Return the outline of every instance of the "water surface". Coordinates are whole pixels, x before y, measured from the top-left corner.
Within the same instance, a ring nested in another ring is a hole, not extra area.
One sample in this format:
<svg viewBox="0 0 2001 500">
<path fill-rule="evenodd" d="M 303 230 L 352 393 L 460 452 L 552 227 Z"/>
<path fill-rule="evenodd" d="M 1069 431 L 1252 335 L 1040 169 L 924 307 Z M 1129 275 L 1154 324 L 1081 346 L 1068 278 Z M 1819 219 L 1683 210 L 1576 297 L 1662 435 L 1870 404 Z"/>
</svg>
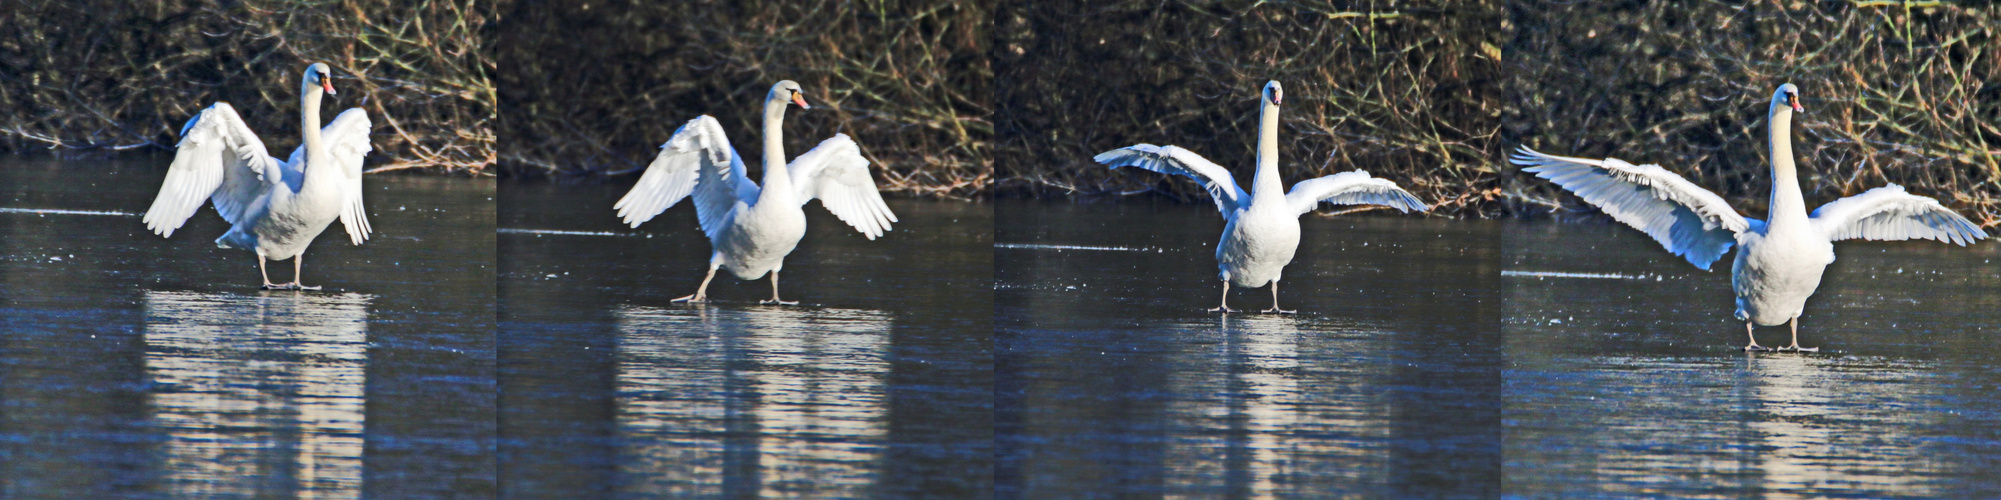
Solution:
<svg viewBox="0 0 2001 500">
<path fill-rule="evenodd" d="M 770 293 L 768 279 L 745 283 L 722 271 L 709 288 L 710 305 L 673 304 L 668 300 L 693 293 L 703 277 L 710 250 L 688 202 L 673 208 L 637 229 L 621 226 L 610 207 L 630 186 L 509 183 L 502 188 L 500 310 L 503 496 L 715 497 L 871 497 L 979 498 L 992 495 L 992 212 L 989 205 L 946 201 L 889 200 L 901 221 L 884 237 L 871 242 L 812 203 L 807 207 L 809 230 L 781 273 L 784 299 L 801 301 L 797 306 L 759 306 Z"/>
<path fill-rule="evenodd" d="M 1129 201 L 1112 205 L 1008 200 L 996 204 L 996 374 L 999 492 L 1007 498 L 1073 498 L 1135 495 L 1213 497 L 1401 496 L 1491 496 L 1500 493 L 1502 471 L 1500 295 L 1496 224 L 1367 214 L 1302 219 L 1302 244 L 1281 285 L 1281 304 L 1299 315 L 1209 314 L 1221 291 L 1212 251 L 1224 224 L 1212 207 Z M 1253 311 L 1270 306 L 1269 288 L 1233 291 L 1231 307 Z"/>
<path fill-rule="evenodd" d="M 228 226 L 206 206 L 170 239 L 150 234 L 139 219 L 160 185 L 168 159 L 128 161 L 59 161 L 0 159 L 0 489 L 5 495 L 90 498 L 129 496 L 289 496 L 312 497 L 491 495 L 494 490 L 492 181 L 371 175 L 363 181 L 375 237 L 363 246 L 353 247 L 339 228 L 330 228 L 306 252 L 305 281 L 325 291 L 261 291 L 255 255 L 213 245 Z M 272 265 L 273 281 L 290 281 L 290 261 Z"/>
<path fill-rule="evenodd" d="M 1994 497 L 2001 494 L 2001 421 L 2001 367 L 1991 352 L 2001 341 L 2001 257 L 1992 241 L 1964 248 L 1932 242 L 1843 242 L 1801 320 L 1801 343 L 1822 348 L 1820 354 L 1744 353 L 1744 325 L 1735 319 L 1727 260 L 1710 273 L 1695 269 L 1639 233 L 1611 223 L 1511 223 L 1506 232 L 1506 340 L 1507 490 L 1527 496 L 1812 497 Z M 1791 342 L 1784 327 L 1758 329 L 1760 344 L 1780 347 Z"/>
</svg>

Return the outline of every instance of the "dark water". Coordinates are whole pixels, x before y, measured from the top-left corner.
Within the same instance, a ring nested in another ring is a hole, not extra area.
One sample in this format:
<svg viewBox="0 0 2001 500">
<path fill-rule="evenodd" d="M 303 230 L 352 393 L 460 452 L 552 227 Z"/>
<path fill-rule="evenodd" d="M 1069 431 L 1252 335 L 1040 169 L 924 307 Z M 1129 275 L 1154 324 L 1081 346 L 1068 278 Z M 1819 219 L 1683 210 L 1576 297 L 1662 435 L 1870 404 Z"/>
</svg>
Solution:
<svg viewBox="0 0 2001 500">
<path fill-rule="evenodd" d="M 1303 218 L 1303 242 L 1280 293 L 1295 316 L 1208 313 L 1220 293 L 1211 253 L 1223 223 L 1209 206 L 1152 203 L 890 202 L 903 220 L 887 237 L 869 242 L 814 206 L 810 232 L 783 275 L 788 307 L 758 306 L 769 284 L 718 277 L 706 306 L 667 303 L 697 286 L 709 251 L 685 205 L 636 230 L 619 226 L 609 207 L 626 186 L 505 185 L 496 228 L 495 182 L 446 178 L 370 177 L 375 240 L 354 248 L 336 231 L 310 250 L 306 279 L 324 292 L 259 292 L 254 257 L 212 246 L 224 224 L 207 209 L 171 240 L 150 235 L 138 220 L 164 173 L 158 162 L 7 162 L 0 179 L 0 496 L 115 497 L 189 496 L 822 497 L 1070 498 L 1119 496 L 1664 497 L 2001 497 L 2001 362 L 2001 251 L 1994 245 L 1845 242 L 1802 321 L 1802 342 L 1823 352 L 1743 354 L 1742 325 L 1732 319 L 1728 272 L 1696 271 L 1633 230 L 1607 223 L 1454 221 L 1381 213 Z M 1235 290 L 1230 302 L 1246 311 L 1269 307 L 1268 289 Z M 1786 344 L 1785 328 L 1761 328 L 1761 344 Z"/>
<path fill-rule="evenodd" d="M 1743 324 L 1734 320 L 1727 261 L 1706 273 L 1673 258 L 1636 231 L 1609 224 L 1511 223 L 1506 234 L 1506 396 L 1508 491 L 1534 495 L 1716 497 L 1756 496 L 1945 497 L 1982 498 L 2001 496 L 2001 379 L 1992 351 L 2001 341 L 2001 258 L 1993 241 L 1965 248 L 1931 242 L 1843 242 L 1801 321 L 1801 343 L 1822 348 L 1819 354 L 1745 354 Z M 1788 345 L 1785 327 L 1759 329 L 1761 345 Z"/>
<path fill-rule="evenodd" d="M 0 223 L 0 490 L 3 496 L 98 498 L 125 496 L 294 496 L 311 497 L 491 495 L 494 490 L 493 182 L 483 180 L 371 176 L 365 182 L 375 237 L 363 246 L 354 247 L 333 227 L 308 250 L 304 277 L 324 292 L 261 291 L 254 254 L 217 248 L 211 241 L 228 227 L 207 207 L 169 240 L 148 233 L 140 219 L 164 177 L 166 158 L 155 161 L 79 162 L 0 160 Z M 273 264 L 273 281 L 288 281 L 291 269 L 287 262 Z M 17 209 L 82 211 L 87 213 L 22 212 Z"/>
<path fill-rule="evenodd" d="M 1499 493 L 1503 478 L 1502 353 L 1496 224 L 1368 215 L 1304 218 L 1301 247 L 1281 287 L 1281 304 L 1299 315 L 1207 314 L 1221 292 L 1212 251 L 1224 222 L 1209 206 L 1132 203 L 1095 205 L 1007 201 L 997 204 L 996 381 L 1000 492 L 1009 498 L 1072 498 L 1134 495 L 1215 497 L 1386 496 L 1490 496 Z M 1269 289 L 1234 291 L 1233 308 L 1268 308 Z M 1031 245 L 1055 245 L 1104 249 L 1062 249 Z"/>
<path fill-rule="evenodd" d="M 1146 495 L 1249 497 L 1322 496 L 1994 497 L 2001 492 L 2001 409 L 2001 366 L 1990 353 L 2001 337 L 2001 257 L 1991 241 L 1968 249 L 1933 243 L 1845 243 L 1802 322 L 1802 343 L 1823 348 L 1819 354 L 1744 354 L 1742 325 L 1733 320 L 1728 272 L 1701 272 L 1671 256 L 1636 231 L 1607 223 L 1448 221 L 1370 214 L 1305 220 L 1300 255 L 1287 270 L 1281 300 L 1299 316 L 1206 313 L 1219 292 L 1212 252 L 1223 223 L 1210 207 L 1146 203 L 1086 204 L 1007 201 L 997 204 L 996 376 L 999 489 L 1004 497 L 1041 498 Z M 1233 307 L 1268 308 L 1268 289 L 1234 291 Z M 1758 332 L 1767 346 L 1788 343 L 1783 327 Z"/>
<path fill-rule="evenodd" d="M 885 237 L 870 242 L 814 204 L 808 205 L 809 233 L 786 262 L 781 281 L 785 299 L 801 301 L 799 306 L 758 306 L 769 294 L 769 281 L 743 282 L 723 272 L 709 288 L 710 305 L 670 304 L 669 299 L 693 293 L 704 273 L 710 250 L 689 203 L 677 206 L 636 230 L 620 226 L 611 207 L 627 185 L 565 186 L 509 183 L 502 189 L 499 335 L 503 496 L 514 498 L 597 496 L 631 497 L 754 496 L 978 498 L 991 495 L 993 454 L 992 209 L 984 204 L 890 200 L 901 221 Z"/>
</svg>

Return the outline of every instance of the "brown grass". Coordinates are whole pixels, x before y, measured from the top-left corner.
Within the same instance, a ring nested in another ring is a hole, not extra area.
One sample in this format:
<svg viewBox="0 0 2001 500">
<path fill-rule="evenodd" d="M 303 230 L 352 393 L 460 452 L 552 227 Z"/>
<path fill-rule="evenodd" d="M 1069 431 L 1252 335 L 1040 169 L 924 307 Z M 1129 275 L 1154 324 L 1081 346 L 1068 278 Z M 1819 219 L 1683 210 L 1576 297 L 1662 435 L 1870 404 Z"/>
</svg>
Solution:
<svg viewBox="0 0 2001 500">
<path fill-rule="evenodd" d="M 991 181 L 988 41 L 989 9 L 974 1 L 705 1 L 670 2 L 589 1 L 522 5 L 508 12 L 497 40 L 504 136 L 509 140 L 501 159 L 502 171 L 513 175 L 596 178 L 636 175 L 678 127 L 701 114 L 716 116 L 750 164 L 760 161 L 757 141 L 759 104 L 771 85 L 786 78 L 801 83 L 814 110 L 790 112 L 785 129 L 788 154 L 798 154 L 836 132 L 849 133 L 878 168 L 878 182 L 885 191 L 947 197 L 983 196 Z"/>
<path fill-rule="evenodd" d="M 1137 143 L 1173 144 L 1188 148 L 1249 178 L 1256 133 L 1257 99 L 1266 80 L 1279 80 L 1286 88 L 1280 143 L 1281 166 L 1288 182 L 1360 168 L 1403 185 L 1445 213 L 1479 213 L 1499 206 L 1500 111 L 1508 99 L 1494 90 L 1501 75 L 1500 2 L 1125 2 L 1010 2 L 998 8 L 996 117 L 1002 161 L 997 171 L 1000 192 L 1012 195 L 1130 195 L 1150 192 L 1190 200 L 1206 197 L 1194 183 L 1139 171 L 1110 171 L 1090 159 L 1099 152 Z"/>
<path fill-rule="evenodd" d="M 338 98 L 329 98 L 328 108 L 363 107 L 375 122 L 373 170 L 419 169 L 482 174 L 495 160 L 493 66 L 480 43 L 493 18 L 486 5 L 439 1 L 350 0 L 338 1 L 283 0 L 159 2 L 17 0 L 0 11 L 0 152 L 54 151 L 65 156 L 131 150 L 171 150 L 184 120 L 215 101 L 231 102 L 278 157 L 297 145 L 298 79 L 309 62 L 326 62 L 334 69 Z"/>
<path fill-rule="evenodd" d="M 1781 82 L 1798 84 L 1808 113 L 1795 117 L 1795 149 L 1809 201 L 1824 202 L 1892 182 L 1937 199 L 1986 226 L 2001 224 L 2001 170 L 1993 156 L 2001 153 L 2001 45 L 1995 44 L 1996 10 L 1932 2 L 1796 2 L 1757 2 L 1738 6 L 1716 2 L 1564 3 L 1526 1 L 1509 4 L 1518 37 L 1510 47 L 1510 94 L 1523 96 L 1512 104 L 1505 136 L 1551 153 L 1617 157 L 1638 163 L 1657 163 L 1725 196 L 1746 213 L 1763 214 L 1769 185 L 1764 113 L 1771 93 Z M 1512 174 L 1508 195 L 1529 213 L 1579 205 L 1574 198 L 1527 174 Z"/>
</svg>

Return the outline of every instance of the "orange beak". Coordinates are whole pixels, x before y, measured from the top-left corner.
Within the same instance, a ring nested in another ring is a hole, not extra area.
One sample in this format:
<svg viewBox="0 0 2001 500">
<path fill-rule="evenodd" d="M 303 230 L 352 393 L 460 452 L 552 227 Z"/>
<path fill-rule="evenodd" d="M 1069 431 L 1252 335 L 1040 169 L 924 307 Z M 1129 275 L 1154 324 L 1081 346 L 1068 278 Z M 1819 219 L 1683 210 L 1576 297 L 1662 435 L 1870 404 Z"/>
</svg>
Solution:
<svg viewBox="0 0 2001 500">
<path fill-rule="evenodd" d="M 330 81 L 323 80 L 322 85 L 325 92 L 330 95 L 337 95 L 337 93 Z"/>
<path fill-rule="evenodd" d="M 794 93 L 792 96 L 792 99 L 795 104 L 799 106 L 803 109 L 809 109 L 811 108 L 804 99 L 802 95 L 798 93 Z"/>
</svg>

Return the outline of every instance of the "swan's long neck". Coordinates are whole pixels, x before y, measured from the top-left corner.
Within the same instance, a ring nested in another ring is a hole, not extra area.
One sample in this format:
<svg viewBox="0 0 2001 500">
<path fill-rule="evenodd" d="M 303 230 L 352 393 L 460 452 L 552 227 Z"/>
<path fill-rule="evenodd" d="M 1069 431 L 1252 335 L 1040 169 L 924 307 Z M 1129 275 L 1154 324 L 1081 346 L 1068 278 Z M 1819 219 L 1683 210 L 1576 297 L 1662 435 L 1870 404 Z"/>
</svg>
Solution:
<svg viewBox="0 0 2001 500">
<path fill-rule="evenodd" d="M 785 193 L 791 189 L 788 172 L 786 172 L 787 159 L 784 153 L 781 129 L 786 105 L 786 100 L 768 97 L 765 107 L 763 122 L 763 159 L 764 167 L 761 197 L 776 192 Z"/>
<path fill-rule="evenodd" d="M 1283 196 L 1284 191 L 1278 168 L 1278 146 L 1277 139 L 1279 119 L 1279 106 L 1264 98 L 1260 98 L 1261 108 L 1257 150 L 1257 163 L 1252 186 L 1252 196 L 1268 193 Z"/>
<path fill-rule="evenodd" d="M 302 90 L 301 128 L 306 161 L 306 172 L 309 174 L 324 170 L 331 173 L 336 169 L 330 168 L 312 168 L 326 163 L 325 158 L 327 151 L 322 138 L 320 114 L 319 110 L 324 92 L 318 85 L 306 84 Z"/>
<path fill-rule="evenodd" d="M 1777 226 L 1782 224 L 1804 223 L 1807 219 L 1807 213 L 1799 183 L 1790 140 L 1790 121 L 1793 111 L 1785 102 L 1774 102 L 1768 116 L 1770 153 L 1773 183 L 1769 209 L 1770 224 Z"/>
</svg>

